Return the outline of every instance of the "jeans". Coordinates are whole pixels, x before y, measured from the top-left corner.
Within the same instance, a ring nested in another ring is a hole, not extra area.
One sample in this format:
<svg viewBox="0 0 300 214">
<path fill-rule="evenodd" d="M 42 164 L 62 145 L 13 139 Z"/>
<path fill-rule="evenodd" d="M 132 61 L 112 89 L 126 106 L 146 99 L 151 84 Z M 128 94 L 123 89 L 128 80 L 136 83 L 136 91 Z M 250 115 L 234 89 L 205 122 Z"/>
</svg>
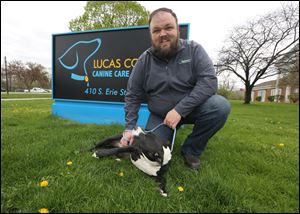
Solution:
<svg viewBox="0 0 300 214">
<path fill-rule="evenodd" d="M 206 102 L 198 106 L 188 115 L 179 122 L 176 128 L 177 130 L 184 124 L 194 124 L 193 130 L 188 136 L 183 144 L 181 148 L 182 153 L 196 156 L 200 156 L 204 151 L 209 140 L 215 133 L 223 127 L 226 121 L 231 109 L 229 102 L 223 97 L 219 95 L 214 95 L 206 100 Z M 172 142 L 173 134 L 173 129 L 169 128 L 168 126 L 164 125 L 155 130 L 154 129 L 154 133 L 162 138 L 166 139 Z M 147 121 L 146 130 L 150 130 L 154 128 L 158 125 L 163 122 L 164 118 L 162 118 L 152 113 L 151 113 Z"/>
</svg>

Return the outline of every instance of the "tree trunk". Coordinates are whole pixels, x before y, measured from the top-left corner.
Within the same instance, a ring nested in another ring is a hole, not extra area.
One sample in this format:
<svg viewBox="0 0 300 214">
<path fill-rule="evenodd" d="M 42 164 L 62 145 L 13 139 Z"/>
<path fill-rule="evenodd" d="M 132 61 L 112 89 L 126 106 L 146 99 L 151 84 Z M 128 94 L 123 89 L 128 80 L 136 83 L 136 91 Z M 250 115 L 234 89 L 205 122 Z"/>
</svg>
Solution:
<svg viewBox="0 0 300 214">
<path fill-rule="evenodd" d="M 245 93 L 244 104 L 250 104 L 251 100 L 252 87 L 251 87 L 249 83 L 246 83 L 245 86 Z"/>
</svg>

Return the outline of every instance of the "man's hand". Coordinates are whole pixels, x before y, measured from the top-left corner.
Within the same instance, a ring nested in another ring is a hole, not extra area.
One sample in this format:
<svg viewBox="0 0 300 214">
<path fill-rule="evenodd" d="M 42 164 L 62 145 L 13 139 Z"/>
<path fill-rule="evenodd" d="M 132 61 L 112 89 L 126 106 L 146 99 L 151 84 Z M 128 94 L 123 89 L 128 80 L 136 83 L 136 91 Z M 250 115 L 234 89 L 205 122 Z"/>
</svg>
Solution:
<svg viewBox="0 0 300 214">
<path fill-rule="evenodd" d="M 132 144 L 133 140 L 133 138 L 132 131 L 130 130 L 126 130 L 123 132 L 123 136 L 120 141 L 120 145 L 121 147 L 125 147 Z"/>
<path fill-rule="evenodd" d="M 181 115 L 174 109 L 172 109 L 172 110 L 168 112 L 164 120 L 164 124 L 165 124 L 170 127 L 170 128 L 175 129 L 177 125 L 180 121 L 181 119 Z"/>
</svg>

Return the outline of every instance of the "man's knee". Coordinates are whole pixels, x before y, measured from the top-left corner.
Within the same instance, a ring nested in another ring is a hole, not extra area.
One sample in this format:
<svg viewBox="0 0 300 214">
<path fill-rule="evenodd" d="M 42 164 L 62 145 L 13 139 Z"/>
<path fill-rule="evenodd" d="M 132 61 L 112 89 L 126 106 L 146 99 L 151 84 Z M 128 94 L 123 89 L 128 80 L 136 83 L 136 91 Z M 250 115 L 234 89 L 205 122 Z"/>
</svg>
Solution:
<svg viewBox="0 0 300 214">
<path fill-rule="evenodd" d="M 227 99 L 222 96 L 218 95 L 213 95 L 202 105 L 200 107 L 202 116 L 203 115 L 207 115 L 209 118 L 210 117 L 222 119 L 226 119 L 228 116 L 231 110 L 231 108 L 230 104 Z M 208 115 L 212 115 L 210 116 L 208 116 Z"/>
<path fill-rule="evenodd" d="M 213 106 L 216 110 L 217 113 L 218 111 L 219 116 L 222 116 L 227 117 L 229 114 L 231 110 L 231 108 L 230 104 L 228 100 L 222 96 L 218 95 L 214 95 L 209 99 L 212 99 L 212 101 L 211 101 Z"/>
</svg>

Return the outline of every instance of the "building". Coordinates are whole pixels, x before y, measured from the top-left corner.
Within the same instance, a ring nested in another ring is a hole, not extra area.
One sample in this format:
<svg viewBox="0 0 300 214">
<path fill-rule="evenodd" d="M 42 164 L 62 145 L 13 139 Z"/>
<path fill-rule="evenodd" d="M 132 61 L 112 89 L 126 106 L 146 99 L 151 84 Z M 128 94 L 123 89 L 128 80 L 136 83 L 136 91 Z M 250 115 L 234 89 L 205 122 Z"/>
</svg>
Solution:
<svg viewBox="0 0 300 214">
<path fill-rule="evenodd" d="M 274 96 L 276 95 L 276 80 L 270 80 L 272 81 L 267 81 L 257 85 L 253 88 L 251 96 L 251 100 L 253 101 L 257 101 L 257 97 L 261 97 L 260 100 L 262 102 L 270 102 L 270 100 L 268 99 L 270 96 Z M 288 86 L 284 87 L 278 88 L 278 93 L 277 93 L 279 96 L 278 102 L 281 102 L 290 103 L 289 96 L 290 95 L 293 93 L 298 93 L 299 95 L 299 88 L 292 89 L 291 87 Z M 275 96 L 275 99 L 274 101 L 277 101 Z"/>
</svg>

